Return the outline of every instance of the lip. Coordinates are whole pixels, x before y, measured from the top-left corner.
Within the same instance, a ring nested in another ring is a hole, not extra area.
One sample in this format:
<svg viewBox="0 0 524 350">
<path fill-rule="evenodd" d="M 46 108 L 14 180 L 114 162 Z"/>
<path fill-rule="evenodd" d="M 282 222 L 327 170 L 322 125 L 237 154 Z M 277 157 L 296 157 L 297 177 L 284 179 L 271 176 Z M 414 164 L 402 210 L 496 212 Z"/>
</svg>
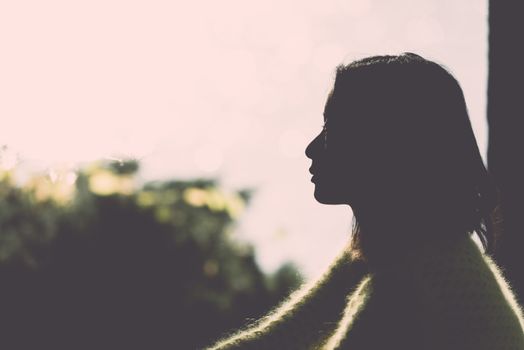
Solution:
<svg viewBox="0 0 524 350">
<path fill-rule="evenodd" d="M 315 178 L 316 179 L 318 175 L 317 174 L 317 168 L 315 168 L 312 164 L 310 168 L 309 167 L 309 171 L 312 175 L 311 180 L 311 182 L 315 182 Z"/>
</svg>

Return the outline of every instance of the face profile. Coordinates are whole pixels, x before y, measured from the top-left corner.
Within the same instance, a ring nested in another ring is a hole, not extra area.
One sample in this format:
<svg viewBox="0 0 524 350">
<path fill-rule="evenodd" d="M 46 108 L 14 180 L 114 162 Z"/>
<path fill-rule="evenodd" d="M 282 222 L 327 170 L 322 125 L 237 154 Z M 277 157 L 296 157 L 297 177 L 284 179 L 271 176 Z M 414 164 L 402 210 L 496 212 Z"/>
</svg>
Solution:
<svg viewBox="0 0 524 350">
<path fill-rule="evenodd" d="M 342 127 L 338 125 L 341 121 L 336 115 L 335 102 L 332 90 L 329 96 L 324 111 L 324 124 L 322 129 L 318 135 L 310 142 L 306 149 L 306 156 L 312 160 L 310 171 L 315 188 L 314 196 L 320 203 L 329 204 L 350 204 L 348 201 L 351 196 L 351 190 L 349 184 L 355 181 L 356 171 L 352 173 L 350 163 L 351 162 L 350 155 L 352 151 L 349 144 L 347 135 L 336 131 Z"/>
<path fill-rule="evenodd" d="M 324 110 L 324 124 L 322 129 L 319 133 L 308 145 L 305 151 L 306 156 L 311 159 L 311 166 L 309 170 L 313 176 L 311 180 L 315 186 L 314 196 L 317 201 L 324 204 L 346 204 L 354 206 L 364 201 L 366 193 L 370 194 L 367 189 L 371 184 L 377 191 L 380 187 L 380 181 L 377 177 L 389 171 L 385 166 L 388 162 L 380 159 L 385 153 L 380 151 L 381 144 L 372 141 L 372 134 L 366 124 L 358 120 L 366 113 L 359 109 L 359 105 L 351 101 L 362 98 L 358 91 L 348 98 L 334 89 L 329 93 Z"/>
</svg>

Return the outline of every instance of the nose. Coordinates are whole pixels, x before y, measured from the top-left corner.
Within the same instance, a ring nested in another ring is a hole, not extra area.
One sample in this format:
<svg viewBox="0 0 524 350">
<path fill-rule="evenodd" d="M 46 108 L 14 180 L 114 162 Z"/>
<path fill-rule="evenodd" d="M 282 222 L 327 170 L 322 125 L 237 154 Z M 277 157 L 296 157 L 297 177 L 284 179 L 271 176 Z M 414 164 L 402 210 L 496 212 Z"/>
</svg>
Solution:
<svg viewBox="0 0 524 350">
<path fill-rule="evenodd" d="M 308 145 L 305 150 L 305 154 L 308 158 L 312 159 L 314 156 L 315 151 L 317 150 L 320 144 L 320 142 L 321 134 L 320 134 L 314 138 Z"/>
</svg>

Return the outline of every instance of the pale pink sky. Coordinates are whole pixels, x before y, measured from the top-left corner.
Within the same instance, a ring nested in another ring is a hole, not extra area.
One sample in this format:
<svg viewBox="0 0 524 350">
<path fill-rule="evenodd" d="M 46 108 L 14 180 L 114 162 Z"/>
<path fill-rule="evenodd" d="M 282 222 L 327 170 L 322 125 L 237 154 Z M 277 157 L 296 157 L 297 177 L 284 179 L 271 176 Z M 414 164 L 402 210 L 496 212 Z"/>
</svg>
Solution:
<svg viewBox="0 0 524 350">
<path fill-rule="evenodd" d="M 4 125 L 0 130 L 0 145 L 6 144 L 18 153 L 24 167 L 33 170 L 67 166 L 103 157 L 132 155 L 143 158 L 143 178 L 148 179 L 171 177 L 218 176 L 225 187 L 257 186 L 259 190 L 253 204 L 240 223 L 237 235 L 256 243 L 259 260 L 265 269 L 270 270 L 288 258 L 297 261 L 309 276 L 318 274 L 345 240 L 351 217 L 348 207 L 319 205 L 314 199 L 304 149 L 321 127 L 323 106 L 336 64 L 368 55 L 412 51 L 445 64 L 462 84 L 481 151 L 485 151 L 487 134 L 485 120 L 487 53 L 487 1 L 419 0 L 381 1 L 377 0 L 277 1 L 119 1 L 113 0 L 67 1 L 5 0 L 0 3 L 0 117 Z"/>
</svg>

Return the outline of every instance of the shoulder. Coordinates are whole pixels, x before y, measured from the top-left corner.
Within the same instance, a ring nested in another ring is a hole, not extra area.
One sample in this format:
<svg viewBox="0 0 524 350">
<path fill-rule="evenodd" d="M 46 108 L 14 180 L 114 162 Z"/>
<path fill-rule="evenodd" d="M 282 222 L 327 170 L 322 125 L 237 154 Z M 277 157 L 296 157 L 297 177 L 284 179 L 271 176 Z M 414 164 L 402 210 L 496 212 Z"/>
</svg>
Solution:
<svg viewBox="0 0 524 350">
<path fill-rule="evenodd" d="M 483 254 L 471 238 L 467 237 L 445 250 L 424 255 L 419 264 L 414 270 L 414 286 L 418 289 L 424 311 L 428 313 L 428 334 L 442 340 L 446 348 L 503 349 L 524 349 L 524 332 L 521 311 L 509 286 L 494 262 Z"/>
</svg>

